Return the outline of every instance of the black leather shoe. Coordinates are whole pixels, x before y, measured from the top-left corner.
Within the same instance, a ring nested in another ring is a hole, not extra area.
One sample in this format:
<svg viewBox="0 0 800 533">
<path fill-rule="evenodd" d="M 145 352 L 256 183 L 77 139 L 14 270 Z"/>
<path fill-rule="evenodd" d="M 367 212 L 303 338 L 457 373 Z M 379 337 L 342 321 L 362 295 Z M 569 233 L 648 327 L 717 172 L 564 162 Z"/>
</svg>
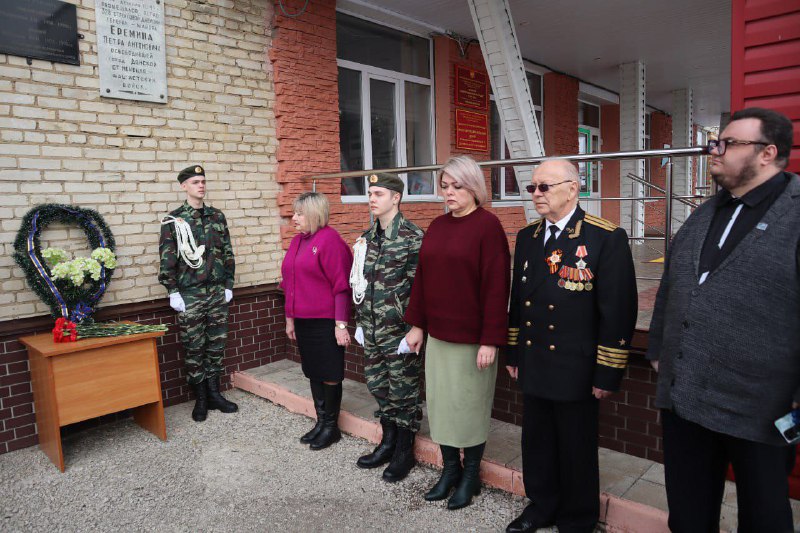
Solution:
<svg viewBox="0 0 800 533">
<path fill-rule="evenodd" d="M 459 449 L 450 446 L 440 445 L 443 461 L 443 469 L 439 481 L 424 495 L 425 501 L 437 501 L 445 499 L 449 496 L 450 491 L 459 483 L 462 475 L 461 459 Z"/>
<path fill-rule="evenodd" d="M 221 395 L 219 391 L 219 376 L 208 377 L 206 381 L 208 392 L 208 409 L 212 410 L 216 409 L 224 413 L 232 413 L 238 411 L 238 406 L 234 402 L 230 402 Z"/>
<path fill-rule="evenodd" d="M 311 380 L 310 385 L 312 396 L 317 418 L 315 424 L 312 429 L 300 437 L 300 441 L 305 444 L 309 444 L 318 435 L 322 428 L 324 411 L 324 401 L 323 382 Z"/>
<path fill-rule="evenodd" d="M 201 422 L 206 420 L 208 410 L 206 385 L 204 381 L 197 384 L 193 384 L 192 387 L 194 391 L 196 400 L 192 413 L 192 419 L 197 422 Z"/>
<path fill-rule="evenodd" d="M 448 501 L 448 509 L 453 510 L 459 509 L 467 506 L 472 503 L 472 498 L 480 493 L 481 486 L 480 481 L 480 464 L 485 446 L 485 442 L 481 444 L 464 449 L 464 467 L 462 477 L 453 494 Z"/>
<path fill-rule="evenodd" d="M 534 532 L 541 527 L 547 527 L 545 526 L 540 526 L 527 518 L 526 518 L 524 513 L 523 513 L 509 524 L 506 528 L 506 533 L 523 533 Z"/>
<path fill-rule="evenodd" d="M 338 418 L 340 409 L 342 394 L 342 384 L 340 383 L 333 385 L 323 383 L 324 397 L 324 405 L 323 424 L 321 429 L 317 436 L 312 440 L 309 446 L 311 450 L 319 450 L 324 449 L 339 441 L 341 437 L 341 433 L 338 427 Z"/>
<path fill-rule="evenodd" d="M 397 445 L 389 465 L 384 471 L 382 477 L 386 482 L 395 482 L 400 481 L 405 478 L 416 464 L 414 452 L 414 447 L 415 433 L 407 428 L 398 428 Z"/>
<path fill-rule="evenodd" d="M 555 520 L 546 521 L 536 517 L 537 512 L 534 508 L 534 504 L 529 504 L 521 514 L 507 526 L 506 533 L 518 533 L 533 532 L 539 529 L 555 526 Z"/>
<path fill-rule="evenodd" d="M 380 421 L 382 428 L 382 437 L 378 446 L 371 453 L 358 458 L 357 463 L 358 467 L 367 469 L 376 468 L 389 462 L 392 458 L 395 452 L 397 437 L 397 426 L 394 422 L 381 417 Z"/>
</svg>

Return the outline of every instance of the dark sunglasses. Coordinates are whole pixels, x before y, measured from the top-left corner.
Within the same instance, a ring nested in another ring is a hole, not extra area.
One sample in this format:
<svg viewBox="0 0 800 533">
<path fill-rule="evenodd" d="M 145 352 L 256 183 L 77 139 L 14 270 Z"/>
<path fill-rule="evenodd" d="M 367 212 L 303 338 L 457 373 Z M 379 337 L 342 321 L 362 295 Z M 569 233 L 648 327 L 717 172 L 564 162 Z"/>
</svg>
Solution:
<svg viewBox="0 0 800 533">
<path fill-rule="evenodd" d="M 550 189 L 550 188 L 561 184 L 570 182 L 572 180 L 566 180 L 561 182 L 550 184 L 545 183 L 537 184 L 530 184 L 526 186 L 526 192 L 533 194 L 537 189 L 542 193 L 547 193 Z"/>
<path fill-rule="evenodd" d="M 745 145 L 760 145 L 767 146 L 771 144 L 771 143 L 759 141 L 753 141 L 730 139 L 721 139 L 717 140 L 709 140 L 707 146 L 707 152 L 710 153 L 716 149 L 717 155 L 724 155 L 728 146 Z"/>
</svg>

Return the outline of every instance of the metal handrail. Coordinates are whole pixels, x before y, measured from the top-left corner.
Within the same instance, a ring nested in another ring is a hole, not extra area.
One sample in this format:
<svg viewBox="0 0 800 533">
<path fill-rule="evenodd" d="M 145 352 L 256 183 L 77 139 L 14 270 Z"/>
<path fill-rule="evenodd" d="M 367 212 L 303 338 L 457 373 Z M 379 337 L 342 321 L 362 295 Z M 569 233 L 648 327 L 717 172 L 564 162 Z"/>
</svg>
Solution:
<svg viewBox="0 0 800 533">
<path fill-rule="evenodd" d="M 612 152 L 592 154 L 582 154 L 562 156 L 540 157 L 494 160 L 478 162 L 478 166 L 489 168 L 505 166 L 522 166 L 535 165 L 550 160 L 565 160 L 575 162 L 590 162 L 608 160 L 640 159 L 646 158 L 703 155 L 707 155 L 707 147 L 695 147 Z M 360 177 L 375 173 L 388 173 L 399 174 L 411 172 L 425 172 L 436 171 L 443 167 L 443 163 L 432 165 L 409 167 L 398 167 L 329 173 L 305 176 L 301 179 L 321 180 Z"/>
<path fill-rule="evenodd" d="M 665 189 L 649 182 L 646 180 L 632 173 L 628 173 L 627 177 L 632 180 L 647 186 L 661 193 L 666 193 Z M 689 200 L 688 198 L 705 198 L 701 195 L 681 196 L 673 195 L 673 198 L 686 205 L 693 208 L 699 207 L 699 205 Z M 635 198 L 638 200 L 643 200 L 654 199 L 652 198 L 641 198 Z M 661 198 L 665 200 L 665 197 Z"/>
<path fill-rule="evenodd" d="M 551 160 L 563 160 L 578 163 L 611 160 L 646 159 L 658 157 L 667 157 L 665 188 L 661 189 L 649 183 L 644 183 L 664 193 L 664 197 L 602 198 L 583 198 L 584 200 L 601 201 L 607 200 L 620 201 L 639 201 L 647 199 L 668 199 L 665 203 L 665 224 L 664 253 L 666 254 L 670 240 L 672 224 L 672 200 L 676 199 L 691 207 L 696 207 L 693 202 L 686 202 L 698 196 L 677 196 L 672 194 L 673 179 L 672 170 L 672 158 L 698 156 L 707 154 L 707 149 L 704 145 L 694 147 L 624 151 L 590 154 L 578 154 L 574 155 L 493 160 L 478 162 L 479 167 L 489 168 L 511 166 L 527 166 L 536 165 Z M 412 172 L 431 172 L 440 170 L 444 165 L 436 164 L 423 166 L 401 167 L 350 171 L 303 176 L 301 180 L 313 180 L 313 189 L 316 190 L 316 180 L 340 179 L 363 177 L 369 174 L 378 173 L 402 174 Z M 638 176 L 626 176 L 635 181 L 642 181 Z M 512 201 L 531 201 L 522 198 Z"/>
</svg>

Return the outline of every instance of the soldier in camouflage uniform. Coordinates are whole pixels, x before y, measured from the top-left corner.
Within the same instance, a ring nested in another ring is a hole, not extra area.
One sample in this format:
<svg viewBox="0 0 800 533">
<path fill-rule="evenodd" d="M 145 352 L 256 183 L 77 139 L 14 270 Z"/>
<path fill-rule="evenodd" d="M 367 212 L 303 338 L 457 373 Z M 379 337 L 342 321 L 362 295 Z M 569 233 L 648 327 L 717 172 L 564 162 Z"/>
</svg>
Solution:
<svg viewBox="0 0 800 533">
<path fill-rule="evenodd" d="M 370 209 L 376 219 L 375 224 L 362 235 L 363 242 L 355 247 L 367 245 L 362 268 L 357 258 L 354 267 L 356 276 L 367 282 L 362 300 L 356 307 L 357 339 L 362 339 L 366 357 L 365 374 L 368 387 L 380 406 L 374 415 L 380 418 L 383 431 L 382 440 L 373 452 L 360 458 L 356 464 L 363 468 L 374 468 L 391 461 L 383 473 L 383 479 L 392 482 L 405 478 L 415 463 L 413 451 L 414 434 L 419 428 L 421 415 L 419 398 L 422 357 L 416 353 L 411 353 L 404 341 L 408 328 L 403 319 L 416 269 L 423 231 L 398 211 L 405 184 L 392 174 L 370 175 L 369 197 Z"/>
<path fill-rule="evenodd" d="M 219 380 L 223 370 L 222 364 L 227 335 L 228 305 L 231 299 L 234 280 L 235 261 L 225 217 L 220 210 L 204 205 L 205 187 L 204 169 L 200 166 L 191 166 L 180 172 L 177 179 L 186 193 L 186 202 L 162 221 L 159 247 L 160 253 L 159 281 L 168 290 L 171 307 L 179 313 L 180 338 L 186 352 L 185 361 L 189 383 L 195 392 L 196 402 L 191 417 L 198 422 L 205 420 L 209 409 L 217 409 L 225 413 L 238 411 L 238 406 L 224 398 L 219 392 Z M 192 250 L 191 244 L 196 244 L 196 250 Z"/>
</svg>

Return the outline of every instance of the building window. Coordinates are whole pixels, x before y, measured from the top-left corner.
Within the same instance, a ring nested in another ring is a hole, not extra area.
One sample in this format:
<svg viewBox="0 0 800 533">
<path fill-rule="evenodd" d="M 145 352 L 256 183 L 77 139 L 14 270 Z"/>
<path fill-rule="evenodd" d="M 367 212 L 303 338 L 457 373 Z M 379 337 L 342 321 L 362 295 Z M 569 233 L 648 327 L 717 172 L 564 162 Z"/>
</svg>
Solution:
<svg viewBox="0 0 800 533">
<path fill-rule="evenodd" d="M 382 26 L 337 12 L 337 40 L 340 125 L 340 163 L 343 171 L 353 170 L 432 165 L 434 161 L 433 151 L 434 143 L 430 40 Z M 434 172 L 416 172 L 399 175 L 407 185 L 405 199 L 435 199 Z M 365 201 L 368 186 L 366 172 L 365 177 L 342 179 L 341 192 L 344 201 Z"/>
<path fill-rule="evenodd" d="M 600 106 L 579 100 L 578 105 L 578 120 L 579 126 L 578 131 L 579 153 L 586 154 L 599 153 L 601 146 L 600 113 Z M 589 163 L 578 163 L 581 197 L 598 196 L 600 191 L 600 163 L 596 161 Z"/>
<path fill-rule="evenodd" d="M 521 197 L 513 166 L 493 167 L 491 172 L 492 200 L 520 199 Z M 497 160 L 510 158 L 510 152 L 507 146 L 500 116 L 493 95 L 491 101 L 491 114 L 490 118 L 491 138 L 491 159 Z M 544 135 L 543 122 L 543 76 L 532 72 L 526 72 L 534 110 L 542 139 Z"/>
</svg>

